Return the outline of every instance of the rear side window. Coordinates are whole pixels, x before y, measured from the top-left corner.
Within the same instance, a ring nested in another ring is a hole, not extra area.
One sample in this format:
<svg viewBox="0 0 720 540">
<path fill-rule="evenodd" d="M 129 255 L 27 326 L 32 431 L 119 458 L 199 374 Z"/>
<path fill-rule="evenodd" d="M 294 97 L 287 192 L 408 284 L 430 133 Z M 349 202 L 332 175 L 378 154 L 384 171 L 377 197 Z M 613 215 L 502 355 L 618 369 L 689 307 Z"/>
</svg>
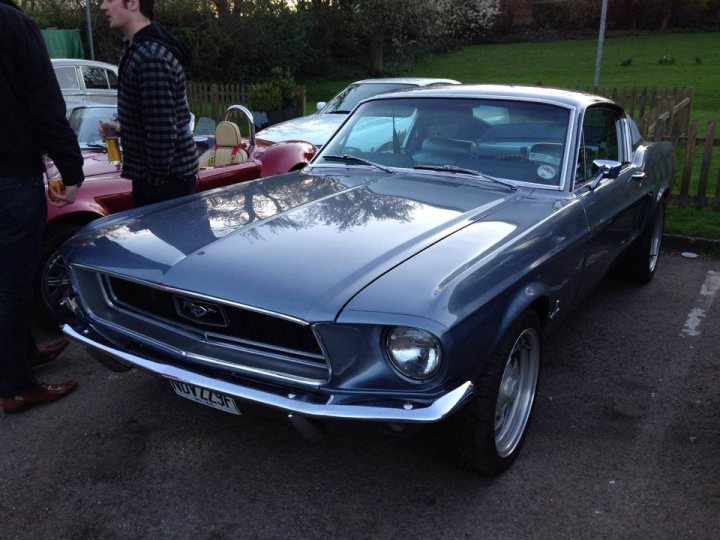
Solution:
<svg viewBox="0 0 720 540">
<path fill-rule="evenodd" d="M 76 74 L 76 70 L 74 66 L 65 66 L 61 67 L 55 67 L 54 70 L 55 74 L 61 89 L 79 89 L 80 85 Z"/>
<path fill-rule="evenodd" d="M 109 87 L 106 75 L 106 70 L 101 68 L 82 66 L 81 69 L 86 89 L 108 89 Z"/>
<path fill-rule="evenodd" d="M 111 89 L 117 89 L 118 87 L 118 78 L 114 71 L 108 70 L 107 69 L 106 74 L 108 78 L 109 85 Z"/>
</svg>

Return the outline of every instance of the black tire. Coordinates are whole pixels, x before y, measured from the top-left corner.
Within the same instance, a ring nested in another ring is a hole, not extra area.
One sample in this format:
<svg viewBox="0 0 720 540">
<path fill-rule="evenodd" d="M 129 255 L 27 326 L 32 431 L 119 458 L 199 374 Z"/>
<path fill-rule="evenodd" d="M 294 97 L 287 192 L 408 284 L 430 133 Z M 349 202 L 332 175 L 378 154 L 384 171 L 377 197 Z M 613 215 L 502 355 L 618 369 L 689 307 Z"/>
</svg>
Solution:
<svg viewBox="0 0 720 540">
<path fill-rule="evenodd" d="M 63 243 L 73 236 L 81 229 L 83 225 L 68 223 L 64 223 L 51 228 L 46 232 L 40 251 L 40 258 L 34 279 L 34 293 L 35 315 L 36 321 L 52 325 L 61 324 L 65 316 L 69 316 L 70 312 L 64 307 L 59 304 L 70 290 L 69 277 L 59 253 L 59 250 Z"/>
<path fill-rule="evenodd" d="M 613 268 L 612 275 L 638 283 L 645 284 L 650 282 L 654 277 L 660 255 L 660 247 L 664 228 L 665 214 L 665 202 L 661 201 L 644 230 L 617 262 Z"/>
<path fill-rule="evenodd" d="M 537 314 L 532 310 L 527 310 L 516 320 L 491 357 L 485 370 L 476 383 L 476 393 L 463 410 L 449 420 L 448 449 L 451 458 L 459 467 L 489 476 L 498 475 L 509 467 L 517 457 L 525 437 L 531 416 L 542 354 L 541 324 Z M 511 369 L 511 355 L 519 355 L 516 346 L 529 337 L 534 341 L 537 353 L 534 362 L 534 370 L 530 365 L 533 361 L 526 362 L 528 382 L 533 390 L 527 399 L 518 398 L 518 421 L 511 438 L 506 438 L 502 429 L 498 432 L 498 420 L 506 411 L 507 403 L 502 412 L 498 410 L 500 390 L 507 369 Z M 529 400 L 520 412 L 520 404 Z"/>
</svg>

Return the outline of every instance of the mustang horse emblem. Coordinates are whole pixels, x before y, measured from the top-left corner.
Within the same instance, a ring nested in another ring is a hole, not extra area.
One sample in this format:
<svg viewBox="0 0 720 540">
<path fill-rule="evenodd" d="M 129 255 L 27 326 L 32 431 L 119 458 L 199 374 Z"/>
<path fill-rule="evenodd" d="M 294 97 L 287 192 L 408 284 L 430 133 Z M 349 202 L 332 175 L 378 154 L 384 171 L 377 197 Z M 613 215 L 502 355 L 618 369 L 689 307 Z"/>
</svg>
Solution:
<svg viewBox="0 0 720 540">
<path fill-rule="evenodd" d="M 176 298 L 176 308 L 179 315 L 187 319 L 203 324 L 208 324 L 218 326 L 227 326 L 227 322 L 223 312 L 220 307 L 214 304 L 192 300 L 184 298 Z"/>
</svg>

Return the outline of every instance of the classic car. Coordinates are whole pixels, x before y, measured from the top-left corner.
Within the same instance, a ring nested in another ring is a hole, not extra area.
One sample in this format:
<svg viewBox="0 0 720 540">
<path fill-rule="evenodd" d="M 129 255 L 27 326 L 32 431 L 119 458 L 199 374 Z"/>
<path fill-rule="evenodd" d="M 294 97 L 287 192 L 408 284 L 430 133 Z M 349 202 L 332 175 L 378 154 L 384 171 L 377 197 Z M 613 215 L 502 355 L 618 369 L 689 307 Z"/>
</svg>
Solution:
<svg viewBox="0 0 720 540">
<path fill-rule="evenodd" d="M 377 96 L 364 101 L 305 169 L 98 220 L 84 229 L 63 250 L 72 277 L 74 319 L 64 327 L 65 334 L 83 344 L 111 369 L 141 368 L 166 379 L 178 395 L 232 413 L 259 405 L 286 414 L 299 430 L 310 435 L 331 421 L 369 421 L 400 431 L 416 424 L 445 423 L 440 431 L 452 457 L 464 468 L 492 475 L 505 470 L 519 454 L 535 399 L 544 341 L 609 270 L 640 283 L 650 282 L 657 269 L 666 202 L 675 172 L 672 145 L 642 140 L 634 122 L 618 105 L 600 96 L 549 88 L 479 85 L 416 90 Z"/>
<path fill-rule="evenodd" d="M 257 137 L 270 141 L 277 142 L 295 140 L 309 141 L 320 149 L 343 122 L 354 107 L 362 100 L 381 93 L 414 88 L 452 84 L 461 84 L 457 81 L 449 79 L 410 77 L 401 78 L 380 78 L 357 81 L 351 84 L 335 96 L 328 102 L 317 102 L 317 113 L 279 123 L 259 131 Z"/>
<path fill-rule="evenodd" d="M 64 97 L 67 103 L 88 102 L 106 103 L 116 105 L 117 101 L 118 75 L 118 66 L 93 60 L 73 59 L 51 59 L 52 66 Z"/>
<path fill-rule="evenodd" d="M 121 166 L 109 163 L 105 146 L 97 131 L 98 121 L 112 117 L 116 111 L 115 106 L 94 104 L 75 108 L 70 114 L 69 121 L 77 136 L 84 158 L 84 171 L 86 179 L 74 203 L 60 207 L 48 204 L 48 212 L 40 260 L 35 280 L 36 313 L 40 318 L 51 322 L 62 319 L 67 312 L 61 305 L 70 287 L 69 278 L 58 247 L 90 221 L 132 207 L 131 181 L 120 177 Z M 195 135 L 199 150 L 207 147 L 209 138 L 212 147 L 202 154 L 197 183 L 197 191 L 204 191 L 266 176 L 285 172 L 305 166 L 315 153 L 315 148 L 309 143 L 298 142 L 275 144 L 255 139 L 252 115 L 244 106 L 233 106 L 225 113 L 225 120 L 217 125 L 214 137 Z M 48 177 L 58 173 L 53 163 L 48 161 Z M 239 114 L 238 123 L 229 121 Z M 240 125 L 247 136 L 241 136 Z"/>
</svg>

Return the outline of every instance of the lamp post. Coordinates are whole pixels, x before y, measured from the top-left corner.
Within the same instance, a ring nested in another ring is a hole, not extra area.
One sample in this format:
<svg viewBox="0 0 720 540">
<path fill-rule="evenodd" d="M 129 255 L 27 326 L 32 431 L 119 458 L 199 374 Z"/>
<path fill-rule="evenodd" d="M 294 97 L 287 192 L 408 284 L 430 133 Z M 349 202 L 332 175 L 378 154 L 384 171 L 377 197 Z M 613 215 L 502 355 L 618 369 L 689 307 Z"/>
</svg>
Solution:
<svg viewBox="0 0 720 540">
<path fill-rule="evenodd" d="M 90 55 L 90 60 L 95 60 L 93 40 L 92 26 L 91 21 L 90 0 L 86 0 L 85 4 L 86 20 L 87 32 L 88 40 Z"/>
<path fill-rule="evenodd" d="M 605 31 L 608 0 L 602 0 L 601 16 L 600 21 L 596 62 L 593 87 L 594 89 L 594 93 L 597 93 L 600 79 L 600 72 L 602 59 L 604 38 Z"/>
</svg>

